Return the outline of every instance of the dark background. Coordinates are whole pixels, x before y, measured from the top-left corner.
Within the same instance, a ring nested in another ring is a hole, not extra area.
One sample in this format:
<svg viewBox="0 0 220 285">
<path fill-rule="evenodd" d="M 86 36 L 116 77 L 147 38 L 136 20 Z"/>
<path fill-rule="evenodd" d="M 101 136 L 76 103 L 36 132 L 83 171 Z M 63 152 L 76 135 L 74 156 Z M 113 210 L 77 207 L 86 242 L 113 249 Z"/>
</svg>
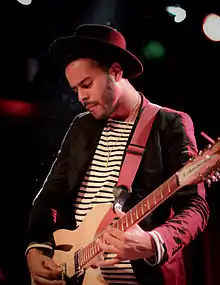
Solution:
<svg viewBox="0 0 220 285">
<path fill-rule="evenodd" d="M 73 94 L 61 76 L 55 69 L 48 57 L 48 49 L 51 43 L 56 37 L 73 34 L 75 28 L 82 23 L 109 23 L 122 32 L 127 40 L 127 47 L 141 59 L 144 65 L 145 73 L 131 82 L 154 103 L 188 112 L 194 121 L 195 131 L 199 149 L 203 148 L 209 143 L 199 134 L 202 130 L 215 140 L 219 135 L 219 90 L 220 42 L 213 42 L 206 37 L 202 30 L 202 21 L 209 12 L 220 14 L 220 4 L 212 0 L 202 2 L 189 0 L 180 2 L 163 1 L 99 0 L 93 1 L 35 0 L 28 6 L 24 6 L 14 0 L 1 3 L 0 32 L 1 30 L 0 51 L 1 90 L 0 95 L 0 150 L 1 154 L 0 215 L 1 242 L 0 257 L 0 267 L 5 276 L 8 284 L 28 284 L 29 280 L 24 259 L 24 234 L 32 200 L 41 186 L 56 155 L 63 137 L 74 116 L 82 110 Z M 205 232 L 192 243 L 187 261 L 189 269 L 189 284 L 215 285 L 220 284 L 218 273 L 218 257 L 220 252 L 219 239 L 220 235 L 219 218 L 219 183 L 215 183 L 207 192 L 211 213 L 209 224 Z M 143 47 L 152 40 L 158 41 L 163 45 L 165 52 L 163 58 L 153 59 L 144 57 Z M 170 15 L 164 10 L 168 4 L 180 4 L 187 12 L 187 18 L 182 23 L 175 23 Z M 37 71 L 34 77 L 30 79 L 30 60 L 37 62 Z"/>
</svg>

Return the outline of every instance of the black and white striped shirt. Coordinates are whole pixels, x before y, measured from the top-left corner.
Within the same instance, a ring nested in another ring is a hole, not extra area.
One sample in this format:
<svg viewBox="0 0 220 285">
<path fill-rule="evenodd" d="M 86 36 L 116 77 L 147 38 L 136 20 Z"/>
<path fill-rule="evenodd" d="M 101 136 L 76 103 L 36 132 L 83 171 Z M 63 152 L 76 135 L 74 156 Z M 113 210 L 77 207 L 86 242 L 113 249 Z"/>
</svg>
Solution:
<svg viewBox="0 0 220 285">
<path fill-rule="evenodd" d="M 78 196 L 74 205 L 74 209 L 77 225 L 78 227 L 87 214 L 92 208 L 92 207 L 101 203 L 114 202 L 114 196 L 112 190 L 118 179 L 123 155 L 133 124 L 130 122 L 123 122 L 109 119 L 103 130 L 97 147 L 92 160 L 89 166 L 80 188 L 78 192 Z M 109 284 L 139 284 L 136 279 L 133 273 L 133 270 L 129 261 L 124 261 L 119 264 L 111 267 L 102 268 L 102 275 Z M 107 259 L 111 257 L 111 255 L 107 255 Z M 106 167 L 107 160 L 109 165 Z"/>
</svg>

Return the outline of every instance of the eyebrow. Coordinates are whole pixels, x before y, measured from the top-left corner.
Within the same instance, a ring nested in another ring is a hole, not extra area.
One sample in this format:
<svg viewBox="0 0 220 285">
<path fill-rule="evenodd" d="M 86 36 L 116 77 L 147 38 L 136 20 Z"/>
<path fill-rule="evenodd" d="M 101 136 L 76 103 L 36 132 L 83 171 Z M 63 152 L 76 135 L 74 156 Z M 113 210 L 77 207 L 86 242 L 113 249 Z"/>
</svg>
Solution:
<svg viewBox="0 0 220 285">
<path fill-rule="evenodd" d="M 90 77 L 88 76 L 82 80 L 75 86 L 71 87 L 72 91 L 73 90 L 79 85 L 81 85 L 88 79 L 90 79 Z"/>
</svg>

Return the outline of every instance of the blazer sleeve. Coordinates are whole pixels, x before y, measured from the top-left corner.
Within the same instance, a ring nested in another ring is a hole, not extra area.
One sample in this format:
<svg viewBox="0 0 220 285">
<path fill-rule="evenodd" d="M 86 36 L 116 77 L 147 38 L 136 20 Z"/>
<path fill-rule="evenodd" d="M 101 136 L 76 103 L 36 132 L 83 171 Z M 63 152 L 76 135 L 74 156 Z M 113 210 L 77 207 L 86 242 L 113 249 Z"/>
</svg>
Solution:
<svg viewBox="0 0 220 285">
<path fill-rule="evenodd" d="M 34 199 L 30 212 L 29 217 L 26 233 L 25 243 L 27 250 L 32 247 L 37 247 L 51 249 L 54 247 L 54 242 L 52 234 L 56 230 L 55 216 L 56 212 L 59 208 L 59 206 L 65 197 L 66 194 L 69 189 L 68 174 L 69 163 L 70 149 L 70 143 L 73 138 L 77 117 L 75 117 L 64 137 L 60 149 L 56 158 L 44 182 L 42 187 Z"/>
<path fill-rule="evenodd" d="M 206 199 L 205 183 L 201 183 L 197 185 L 186 186 L 176 192 L 170 199 L 173 214 L 170 219 L 166 221 L 163 225 L 159 226 L 155 229 L 161 236 L 163 240 L 166 254 L 165 253 L 164 261 L 173 259 L 177 253 L 183 249 L 189 242 L 195 239 L 197 235 L 205 229 L 209 218 L 209 208 Z M 165 147 L 163 151 L 164 166 L 169 176 L 173 175 L 177 171 L 186 164 L 190 157 L 196 153 L 197 153 L 197 147 L 192 119 L 188 114 L 180 112 L 169 122 L 164 130 L 163 137 L 163 143 Z"/>
</svg>

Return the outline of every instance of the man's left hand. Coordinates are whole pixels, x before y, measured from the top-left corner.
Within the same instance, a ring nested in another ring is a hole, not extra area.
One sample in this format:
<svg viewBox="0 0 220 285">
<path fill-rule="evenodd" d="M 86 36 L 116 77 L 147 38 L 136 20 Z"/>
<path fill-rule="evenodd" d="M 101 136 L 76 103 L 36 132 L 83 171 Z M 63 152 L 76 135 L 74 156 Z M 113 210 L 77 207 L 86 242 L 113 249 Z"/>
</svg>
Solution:
<svg viewBox="0 0 220 285">
<path fill-rule="evenodd" d="M 153 238 L 148 233 L 141 229 L 139 225 L 136 224 L 130 228 L 125 232 L 116 228 L 109 226 L 106 231 L 103 235 L 103 239 L 96 241 L 98 245 L 103 252 L 108 253 L 114 254 L 114 257 L 110 259 L 99 261 L 94 265 L 98 267 L 103 267 L 117 264 L 121 261 L 126 260 L 134 260 L 144 258 L 149 258 L 155 255 L 155 250 Z M 121 217 L 126 213 L 121 212 L 117 212 L 118 216 Z"/>
</svg>

